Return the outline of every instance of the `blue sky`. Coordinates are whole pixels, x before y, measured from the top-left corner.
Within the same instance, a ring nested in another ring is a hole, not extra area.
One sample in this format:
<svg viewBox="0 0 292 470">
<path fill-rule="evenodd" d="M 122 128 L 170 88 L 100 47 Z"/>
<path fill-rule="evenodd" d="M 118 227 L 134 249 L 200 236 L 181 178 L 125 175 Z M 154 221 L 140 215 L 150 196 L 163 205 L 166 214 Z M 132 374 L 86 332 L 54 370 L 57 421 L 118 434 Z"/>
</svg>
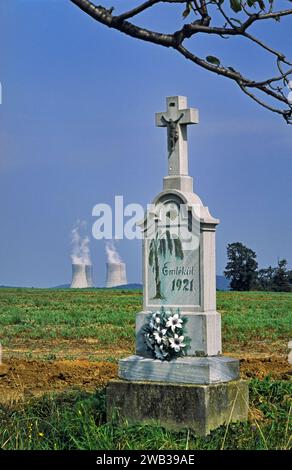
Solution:
<svg viewBox="0 0 292 470">
<path fill-rule="evenodd" d="M 280 118 L 260 108 L 240 92 L 236 85 L 223 78 L 215 77 L 187 62 L 173 51 L 135 40 L 96 23 L 66 0 L 2 0 L 0 7 L 0 79 L 3 89 L 3 102 L 0 108 L 0 284 L 45 287 L 69 282 L 71 274 L 70 253 L 70 233 L 77 219 L 87 220 L 89 236 L 94 219 L 91 214 L 94 205 L 101 202 L 112 204 L 116 195 L 123 195 L 125 203 L 135 202 L 146 206 L 162 188 L 162 179 L 167 170 L 166 141 L 165 130 L 155 127 L 154 114 L 165 109 L 165 96 L 186 95 L 190 105 L 200 109 L 200 124 L 189 129 L 189 158 L 190 174 L 195 178 L 195 189 L 214 216 L 221 220 L 217 235 L 217 272 L 221 274 L 226 263 L 226 244 L 239 240 L 257 251 L 260 266 L 276 264 L 278 258 L 285 257 L 292 268 L 292 190 L 291 186 L 292 152 L 291 128 Z M 254 77 L 266 75 L 270 64 L 265 55 L 244 47 L 243 42 L 222 41 L 219 46 L 212 38 L 197 40 L 196 50 L 204 55 L 213 54 L 234 66 L 240 61 Z M 119 241 L 118 250 L 127 264 L 129 282 L 141 281 L 141 249 L 139 241 Z M 103 285 L 105 277 L 105 253 L 103 241 L 90 240 L 96 285 Z M 168 24 L 179 25 L 182 21 L 175 11 L 170 15 L 154 13 L 141 17 L 141 22 L 168 31 Z M 276 46 L 289 53 L 288 38 L 289 18 L 280 24 L 270 24 Z M 260 31 L 263 37 L 272 36 L 264 24 Z"/>
</svg>

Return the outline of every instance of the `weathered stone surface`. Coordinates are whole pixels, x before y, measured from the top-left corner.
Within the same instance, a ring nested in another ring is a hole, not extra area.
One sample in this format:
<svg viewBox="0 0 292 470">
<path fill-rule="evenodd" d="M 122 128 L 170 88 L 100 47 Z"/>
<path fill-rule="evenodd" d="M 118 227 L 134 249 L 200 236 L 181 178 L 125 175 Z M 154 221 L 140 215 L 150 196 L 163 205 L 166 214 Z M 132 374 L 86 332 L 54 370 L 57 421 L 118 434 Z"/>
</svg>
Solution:
<svg viewBox="0 0 292 470">
<path fill-rule="evenodd" d="M 166 99 L 166 110 L 156 114 L 156 126 L 167 128 L 168 158 L 168 174 L 164 179 L 164 187 L 162 192 L 155 198 L 142 223 L 144 268 L 143 272 L 144 296 L 143 309 L 145 313 L 159 308 L 163 305 L 169 308 L 178 308 L 184 313 L 199 312 L 211 314 L 216 313 L 216 278 L 215 255 L 215 233 L 219 220 L 211 216 L 208 208 L 193 191 L 193 180 L 188 174 L 188 154 L 187 125 L 199 123 L 199 114 L 197 109 L 189 108 L 187 104 L 187 98 L 182 96 L 171 96 Z M 209 338 L 212 328 L 203 332 L 206 342 L 213 342 Z M 207 352 L 208 355 L 218 354 L 221 349 L 221 343 L 215 352 Z M 173 249 L 173 242 L 175 238 L 180 249 Z M 218 336 L 217 343 L 222 340 Z"/>
<path fill-rule="evenodd" d="M 203 312 L 211 314 L 216 311 L 216 277 L 215 254 L 215 231 L 219 221 L 211 216 L 208 207 L 204 206 L 200 198 L 195 194 L 172 189 L 163 191 L 152 201 L 151 209 L 146 212 L 145 217 L 140 225 L 143 233 L 143 283 L 144 287 L 143 304 L 143 312 L 150 312 L 158 309 L 163 305 L 168 308 L 178 308 L 184 313 L 192 313 Z M 173 238 L 175 233 L 181 242 L 182 256 L 177 257 L 174 251 L 167 248 L 163 253 L 157 252 L 157 266 L 150 263 L 150 254 L 155 251 L 151 243 L 157 234 L 161 232 L 161 239 L 166 238 L 164 216 L 171 208 L 176 215 L 166 228 Z M 181 285 L 176 284 L 181 281 Z"/>
<path fill-rule="evenodd" d="M 223 356 L 211 357 L 187 357 L 175 359 L 169 362 L 155 359 L 138 356 L 131 356 L 119 361 L 119 377 L 126 380 L 137 381 L 145 380 L 150 381 L 162 381 L 170 383 L 208 384 L 224 382 L 239 379 L 239 360 Z"/>
<path fill-rule="evenodd" d="M 118 415 L 120 422 L 125 420 L 131 423 L 151 423 L 155 422 L 168 429 L 177 430 L 187 428 L 192 430 L 199 435 L 205 436 L 212 430 L 226 423 L 246 420 L 248 412 L 248 382 L 239 380 L 226 383 L 210 385 L 196 385 L 168 384 L 156 382 L 133 382 L 121 380 L 110 381 L 107 390 L 107 415 L 109 422 L 113 415 Z"/>
</svg>

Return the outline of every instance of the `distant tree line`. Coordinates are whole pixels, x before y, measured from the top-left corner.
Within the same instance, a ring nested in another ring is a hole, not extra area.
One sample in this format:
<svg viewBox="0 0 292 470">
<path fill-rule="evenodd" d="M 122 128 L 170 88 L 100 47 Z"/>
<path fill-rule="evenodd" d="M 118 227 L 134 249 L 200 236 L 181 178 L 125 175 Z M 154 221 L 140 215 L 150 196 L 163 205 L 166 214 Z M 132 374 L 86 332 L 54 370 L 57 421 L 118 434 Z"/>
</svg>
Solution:
<svg viewBox="0 0 292 470">
<path fill-rule="evenodd" d="M 241 291 L 258 290 L 280 292 L 292 292 L 292 271 L 287 270 L 287 263 L 286 259 L 279 259 L 276 267 L 269 266 L 269 267 L 262 269 L 258 269 L 257 255 L 253 250 L 243 245 L 242 243 L 237 242 L 227 245 L 227 255 L 228 261 L 224 273 L 225 277 L 230 281 L 230 287 L 232 290 Z"/>
</svg>

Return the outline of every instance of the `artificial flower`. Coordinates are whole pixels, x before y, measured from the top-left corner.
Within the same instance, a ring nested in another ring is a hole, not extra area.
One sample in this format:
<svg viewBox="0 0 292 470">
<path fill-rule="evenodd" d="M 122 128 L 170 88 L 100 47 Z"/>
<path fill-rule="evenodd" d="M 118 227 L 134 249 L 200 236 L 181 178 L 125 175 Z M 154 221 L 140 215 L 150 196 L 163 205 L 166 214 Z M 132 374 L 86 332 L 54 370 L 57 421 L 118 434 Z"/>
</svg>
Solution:
<svg viewBox="0 0 292 470">
<path fill-rule="evenodd" d="M 155 350 L 154 348 L 156 358 L 162 360 L 166 360 L 164 359 L 168 356 L 168 352 L 163 349 L 163 345 L 160 346 L 156 345 L 155 346 Z"/>
<path fill-rule="evenodd" d="M 166 336 L 167 329 L 162 329 L 162 331 L 159 327 L 153 334 L 154 338 L 159 346 L 161 343 L 166 344 L 167 340 L 168 341 Z"/>
<path fill-rule="evenodd" d="M 184 336 L 178 336 L 178 334 L 174 334 L 174 336 L 173 338 L 169 338 L 170 347 L 174 349 L 176 353 L 177 352 L 181 352 L 179 351 L 187 345 L 184 342 Z"/>
<path fill-rule="evenodd" d="M 166 327 L 169 328 L 171 328 L 172 332 L 175 332 L 175 329 L 178 328 L 182 328 L 182 318 L 181 320 L 178 313 L 177 313 L 172 316 L 169 317 L 166 323 Z"/>
</svg>

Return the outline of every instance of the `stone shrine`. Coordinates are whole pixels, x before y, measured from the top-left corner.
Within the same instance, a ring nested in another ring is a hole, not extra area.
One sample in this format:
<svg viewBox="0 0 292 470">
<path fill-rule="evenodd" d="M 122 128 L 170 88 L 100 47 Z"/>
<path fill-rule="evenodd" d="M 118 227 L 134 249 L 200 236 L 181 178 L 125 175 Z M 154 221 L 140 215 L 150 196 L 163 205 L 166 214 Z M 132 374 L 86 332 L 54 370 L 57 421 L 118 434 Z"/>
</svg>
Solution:
<svg viewBox="0 0 292 470">
<path fill-rule="evenodd" d="M 193 179 L 188 174 L 188 159 L 187 126 L 199 123 L 198 109 L 187 108 L 187 98 L 180 96 L 166 98 L 166 112 L 156 113 L 156 126 L 167 128 L 168 175 L 163 179 L 163 191 L 157 195 L 147 212 L 141 226 L 143 234 L 143 311 L 136 315 L 136 354 L 119 361 L 119 380 L 111 381 L 107 390 L 108 420 L 115 409 L 119 410 L 120 418 L 132 422 L 146 422 L 155 421 L 168 428 L 178 429 L 187 427 L 202 435 L 226 422 L 247 420 L 248 402 L 248 384 L 239 379 L 239 360 L 222 356 L 221 337 L 221 316 L 216 310 L 216 284 L 215 233 L 219 220 L 212 217 L 208 209 L 193 191 Z M 186 356 L 168 360 L 155 359 L 145 340 L 145 325 L 150 314 L 162 308 L 178 312 L 187 320 L 185 333 L 190 343 Z"/>
</svg>

